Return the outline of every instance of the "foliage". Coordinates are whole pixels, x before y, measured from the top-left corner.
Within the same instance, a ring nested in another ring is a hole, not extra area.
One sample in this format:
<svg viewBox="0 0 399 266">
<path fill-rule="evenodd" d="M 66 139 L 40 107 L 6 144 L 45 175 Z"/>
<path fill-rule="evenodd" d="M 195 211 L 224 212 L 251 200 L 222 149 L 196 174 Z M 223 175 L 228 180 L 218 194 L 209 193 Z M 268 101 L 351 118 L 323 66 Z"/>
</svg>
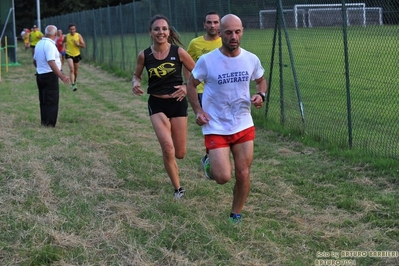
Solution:
<svg viewBox="0 0 399 266">
<path fill-rule="evenodd" d="M 109 6 L 112 6 L 134 2 L 134 0 L 87 0 L 83 1 L 69 0 L 58 1 L 54 0 L 40 0 L 40 5 L 41 17 L 42 19 L 54 16 L 60 15 L 86 10 Z M 16 25 L 17 29 L 22 29 L 26 27 L 30 28 L 33 24 L 37 24 L 37 18 L 36 1 L 14 0 L 14 2 L 16 13 L 15 15 L 16 19 Z"/>
</svg>

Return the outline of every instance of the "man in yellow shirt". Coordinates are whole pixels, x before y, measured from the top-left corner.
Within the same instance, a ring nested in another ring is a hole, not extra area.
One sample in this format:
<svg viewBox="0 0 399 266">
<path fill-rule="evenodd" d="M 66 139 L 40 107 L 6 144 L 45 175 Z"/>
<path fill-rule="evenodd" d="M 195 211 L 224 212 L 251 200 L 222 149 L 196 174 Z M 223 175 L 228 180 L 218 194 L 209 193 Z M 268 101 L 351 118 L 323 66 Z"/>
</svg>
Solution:
<svg viewBox="0 0 399 266">
<path fill-rule="evenodd" d="M 67 61 L 70 71 L 70 79 L 73 91 L 77 90 L 76 82 L 78 73 L 79 63 L 82 59 L 80 49 L 86 47 L 85 43 L 82 36 L 76 32 L 76 24 L 70 24 L 68 28 L 69 28 L 69 33 L 65 37 L 63 43 L 66 44 L 66 53 L 65 58 Z"/>
<path fill-rule="evenodd" d="M 43 35 L 43 34 L 38 28 L 35 24 L 32 29 L 32 32 L 29 34 L 30 46 L 32 50 L 32 55 L 34 55 L 36 44 L 42 39 Z"/>
<path fill-rule="evenodd" d="M 203 24 L 206 33 L 203 35 L 193 39 L 190 41 L 187 51 L 196 63 L 202 55 L 207 53 L 222 46 L 222 42 L 221 38 L 219 34 L 220 28 L 220 17 L 216 11 L 211 11 L 206 14 Z M 202 96 L 204 89 L 204 84 L 202 83 L 197 86 L 198 101 L 202 107 Z M 201 163 L 205 168 L 205 161 L 209 154 L 205 154 L 201 159 Z M 205 174 L 209 179 L 210 177 L 205 170 Z"/>
<path fill-rule="evenodd" d="M 221 47 L 222 43 L 221 39 L 219 35 L 220 22 L 220 18 L 217 12 L 211 11 L 206 14 L 203 24 L 204 28 L 206 32 L 204 35 L 198 37 L 191 40 L 188 47 L 187 51 L 196 63 L 199 57 L 217 48 Z M 202 106 L 202 96 L 204 85 L 200 84 L 197 88 L 199 102 Z"/>
<path fill-rule="evenodd" d="M 25 52 L 26 51 L 30 48 L 30 40 L 29 42 L 30 35 L 29 37 L 30 33 L 30 30 L 28 28 L 24 28 L 23 32 L 22 30 L 21 36 L 23 40 L 25 48 Z"/>
</svg>

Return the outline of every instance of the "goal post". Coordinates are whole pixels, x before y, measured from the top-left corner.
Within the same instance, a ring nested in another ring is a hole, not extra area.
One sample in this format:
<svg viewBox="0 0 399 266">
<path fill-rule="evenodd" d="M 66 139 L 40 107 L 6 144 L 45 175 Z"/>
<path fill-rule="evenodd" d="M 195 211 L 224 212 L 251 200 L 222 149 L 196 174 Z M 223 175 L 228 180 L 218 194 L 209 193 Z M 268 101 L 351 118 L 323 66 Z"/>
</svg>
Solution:
<svg viewBox="0 0 399 266">
<path fill-rule="evenodd" d="M 274 28 L 276 20 L 277 10 L 275 9 L 269 9 L 265 10 L 260 10 L 259 13 L 259 25 L 260 29 L 270 28 Z M 285 18 L 287 25 L 287 27 L 291 28 L 295 27 L 294 16 L 294 10 L 292 9 L 283 9 L 283 14 Z M 299 17 L 303 27 L 307 26 L 306 25 L 306 18 L 304 12 L 304 10 L 298 10 L 298 17 Z"/>
<path fill-rule="evenodd" d="M 319 8 L 329 9 L 334 8 L 342 8 L 342 4 L 298 4 L 293 6 L 294 14 L 295 27 L 297 30 L 298 26 L 298 10 L 303 10 L 299 12 L 304 12 L 306 16 L 309 16 L 309 9 L 313 11 Z M 345 7 L 357 7 L 362 9 L 363 11 L 363 24 L 365 27 L 366 23 L 366 7 L 365 3 L 347 3 L 346 2 Z"/>
<path fill-rule="evenodd" d="M 340 15 L 342 11 L 342 8 L 319 8 L 313 9 L 308 9 L 308 27 L 313 27 L 314 21 L 320 20 L 319 25 L 326 26 L 336 26 L 342 24 L 342 18 Z M 358 8 L 346 8 L 346 22 L 348 26 L 352 25 L 359 25 L 366 26 L 366 19 L 365 8 Z"/>
<path fill-rule="evenodd" d="M 326 26 L 340 26 L 342 23 L 342 4 L 309 4 L 305 5 L 299 4 L 290 9 L 283 9 L 282 12 L 286 22 L 286 26 L 289 28 Z M 347 25 L 359 25 L 364 27 L 368 25 L 383 25 L 383 11 L 381 7 L 366 7 L 364 3 L 347 3 L 345 5 Z M 274 28 L 276 21 L 277 9 L 259 10 L 259 29 Z"/>
<path fill-rule="evenodd" d="M 348 26 L 355 25 L 360 25 L 364 26 L 371 25 L 382 25 L 382 8 L 378 7 L 361 8 L 357 7 L 350 7 L 346 9 L 346 22 Z M 318 8 L 314 9 L 308 9 L 308 27 L 319 26 L 340 26 L 342 23 L 342 17 L 340 16 L 343 8 Z"/>
<path fill-rule="evenodd" d="M 383 25 L 383 11 L 382 7 L 366 7 L 366 20 L 367 20 L 366 24 L 369 25 Z"/>
</svg>

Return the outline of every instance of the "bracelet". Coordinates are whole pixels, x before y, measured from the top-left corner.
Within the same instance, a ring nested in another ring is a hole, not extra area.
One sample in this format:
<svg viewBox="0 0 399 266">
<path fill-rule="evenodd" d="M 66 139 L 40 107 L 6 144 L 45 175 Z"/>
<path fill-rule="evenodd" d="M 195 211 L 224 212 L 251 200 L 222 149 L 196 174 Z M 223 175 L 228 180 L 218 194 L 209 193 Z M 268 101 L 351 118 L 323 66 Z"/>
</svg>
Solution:
<svg viewBox="0 0 399 266">
<path fill-rule="evenodd" d="M 257 95 L 260 95 L 262 99 L 262 102 L 265 102 L 265 96 L 266 94 L 262 92 L 257 92 Z"/>
</svg>

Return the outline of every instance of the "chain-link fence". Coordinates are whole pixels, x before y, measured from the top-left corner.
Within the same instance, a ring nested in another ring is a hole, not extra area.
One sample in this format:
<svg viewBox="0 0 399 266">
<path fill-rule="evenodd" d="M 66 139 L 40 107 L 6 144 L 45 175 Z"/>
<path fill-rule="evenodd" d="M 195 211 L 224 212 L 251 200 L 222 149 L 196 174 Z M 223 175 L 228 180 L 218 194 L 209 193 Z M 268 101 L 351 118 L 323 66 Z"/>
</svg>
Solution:
<svg viewBox="0 0 399 266">
<path fill-rule="evenodd" d="M 16 34 L 14 19 L 14 9 L 13 4 L 11 0 L 5 0 L 0 2 L 0 67 L 5 64 L 10 65 L 17 63 Z"/>
<path fill-rule="evenodd" d="M 87 11 L 45 19 L 44 25 L 54 24 L 66 31 L 69 23 L 76 23 L 78 32 L 84 37 L 87 47 L 83 52 L 83 57 L 98 64 L 132 75 L 138 52 L 152 44 L 148 32 L 150 18 L 156 14 L 166 15 L 173 26 L 179 33 L 184 44 L 188 45 L 191 39 L 203 33 L 203 20 L 206 13 L 212 9 L 222 15 L 233 12 L 242 19 L 245 30 L 241 45 L 246 49 L 258 55 L 266 71 L 265 76 L 269 80 L 270 86 L 266 111 L 254 111 L 254 117 L 265 119 L 267 123 L 283 125 L 285 130 L 298 132 L 342 148 L 358 149 L 381 157 L 399 158 L 399 119 L 397 114 L 399 107 L 399 47 L 398 37 L 399 25 L 399 2 L 387 0 L 357 1 L 277 0 L 227 0 L 201 1 L 170 0 L 166 1 L 144 0 L 129 4 Z"/>
</svg>

